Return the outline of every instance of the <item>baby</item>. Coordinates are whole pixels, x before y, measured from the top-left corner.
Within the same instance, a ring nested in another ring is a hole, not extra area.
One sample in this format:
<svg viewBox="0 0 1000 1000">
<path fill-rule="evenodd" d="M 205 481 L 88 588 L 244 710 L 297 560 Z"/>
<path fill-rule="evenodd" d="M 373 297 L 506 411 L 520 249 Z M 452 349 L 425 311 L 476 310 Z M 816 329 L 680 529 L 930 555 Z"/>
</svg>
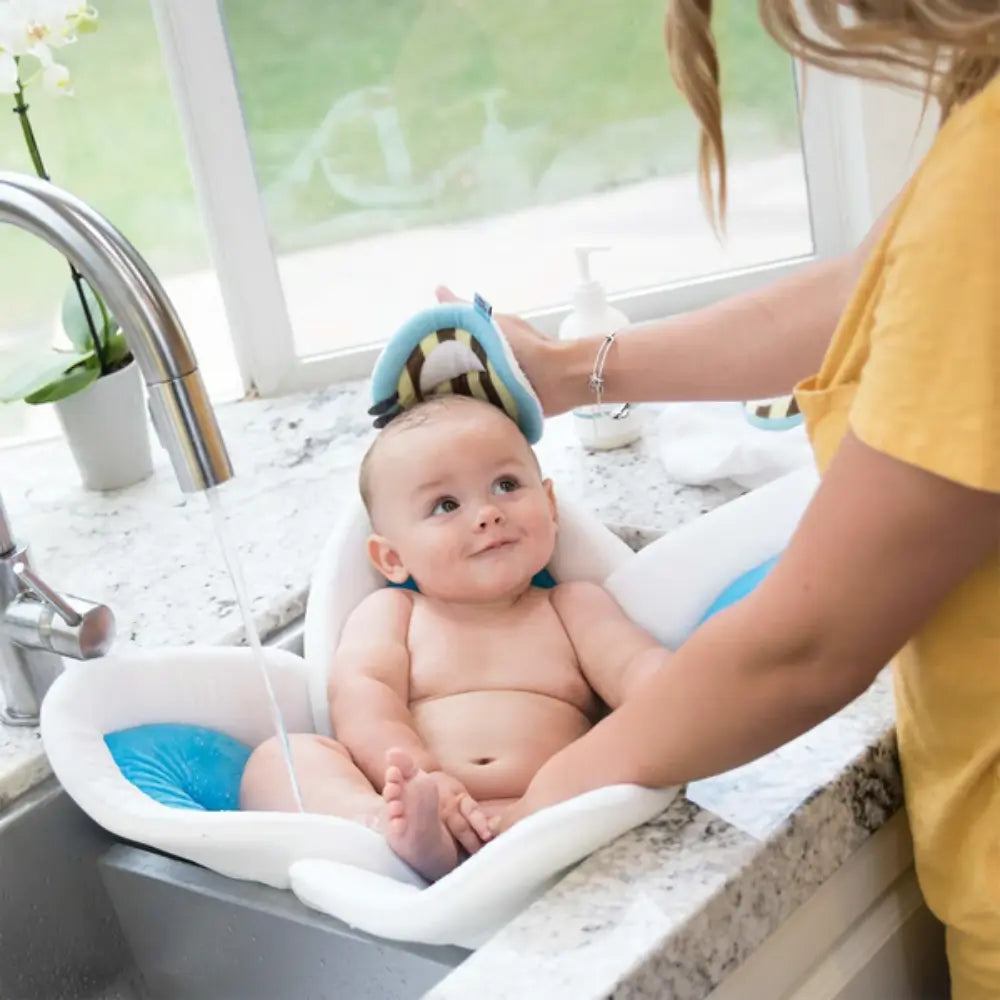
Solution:
<svg viewBox="0 0 1000 1000">
<path fill-rule="evenodd" d="M 393 584 L 413 579 L 420 592 L 387 586 L 364 599 L 345 624 L 330 672 L 328 693 L 335 740 L 307 734 L 291 736 L 293 759 L 306 810 L 357 820 L 381 829 L 394 852 L 428 880 L 438 879 L 490 839 L 503 811 L 518 800 L 543 762 L 586 732 L 606 709 L 618 707 L 669 654 L 626 617 L 605 590 L 585 582 L 567 582 L 548 590 L 532 586 L 532 578 L 551 561 L 558 528 L 558 512 L 551 481 L 542 478 L 535 455 L 515 423 L 493 405 L 463 397 L 433 399 L 399 416 L 381 432 L 361 464 L 360 487 L 374 531 L 367 543 L 371 563 Z M 290 788 L 276 739 L 255 749 L 242 779 L 242 809 L 294 809 Z"/>
</svg>

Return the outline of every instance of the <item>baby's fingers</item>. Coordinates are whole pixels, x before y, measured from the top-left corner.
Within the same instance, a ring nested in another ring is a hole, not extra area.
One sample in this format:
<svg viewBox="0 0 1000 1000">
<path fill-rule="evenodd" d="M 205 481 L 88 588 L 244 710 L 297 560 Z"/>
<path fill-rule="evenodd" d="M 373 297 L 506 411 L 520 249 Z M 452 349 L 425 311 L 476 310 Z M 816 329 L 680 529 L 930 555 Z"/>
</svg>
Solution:
<svg viewBox="0 0 1000 1000">
<path fill-rule="evenodd" d="M 491 839 L 493 835 L 490 823 L 486 815 L 476 801 L 466 794 L 459 801 L 459 810 L 483 843 Z"/>
<path fill-rule="evenodd" d="M 482 844 L 479 837 L 459 811 L 453 811 L 444 817 L 444 821 L 448 830 L 466 852 L 470 855 L 478 851 Z"/>
</svg>

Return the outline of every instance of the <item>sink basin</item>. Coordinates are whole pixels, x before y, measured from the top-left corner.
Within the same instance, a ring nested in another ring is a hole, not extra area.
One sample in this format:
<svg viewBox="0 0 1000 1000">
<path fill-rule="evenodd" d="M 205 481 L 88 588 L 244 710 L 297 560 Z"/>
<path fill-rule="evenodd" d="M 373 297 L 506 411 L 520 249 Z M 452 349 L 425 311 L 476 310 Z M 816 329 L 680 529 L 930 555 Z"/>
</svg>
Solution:
<svg viewBox="0 0 1000 1000">
<path fill-rule="evenodd" d="M 72 1000 L 139 1000 L 146 995 L 140 991 L 139 974 L 99 874 L 98 861 L 113 843 L 111 837 L 86 818 L 52 778 L 0 811 L 0 955 L 0 996 L 8 1000 L 37 1000 L 53 998 Z"/>
<path fill-rule="evenodd" d="M 119 841 L 94 824 L 51 778 L 0 813 L 0 996 L 5 1000 L 269 1000 L 290 996 L 322 1000 L 371 997 L 380 1000 L 406 1000 L 422 996 L 468 955 L 463 949 L 392 944 L 354 931 L 341 922 L 305 907 L 290 893 L 226 878 L 193 864 L 132 844 Z M 301 653 L 301 623 L 294 624 L 268 642 Z"/>
</svg>

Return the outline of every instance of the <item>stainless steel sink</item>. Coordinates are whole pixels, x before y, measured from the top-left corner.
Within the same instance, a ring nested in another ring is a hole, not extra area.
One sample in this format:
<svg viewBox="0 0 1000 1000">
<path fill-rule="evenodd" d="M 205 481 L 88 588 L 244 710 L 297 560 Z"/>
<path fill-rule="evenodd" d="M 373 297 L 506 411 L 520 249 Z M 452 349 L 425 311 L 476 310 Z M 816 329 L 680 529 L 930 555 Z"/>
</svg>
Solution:
<svg viewBox="0 0 1000 1000">
<path fill-rule="evenodd" d="M 0 811 L 0 998 L 15 1000 L 141 1000 L 140 976 L 99 874 L 98 861 L 112 845 L 111 837 L 86 818 L 52 778 Z"/>
<path fill-rule="evenodd" d="M 304 907 L 291 893 L 225 878 L 199 866 L 115 839 L 93 824 L 51 779 L 0 812 L 0 1000 L 360 1000 L 407 1000 L 421 996 L 469 954 L 460 948 L 399 946 L 353 931 L 343 923 Z M 297 623 L 269 641 L 296 652 L 301 652 L 301 625 Z"/>
</svg>

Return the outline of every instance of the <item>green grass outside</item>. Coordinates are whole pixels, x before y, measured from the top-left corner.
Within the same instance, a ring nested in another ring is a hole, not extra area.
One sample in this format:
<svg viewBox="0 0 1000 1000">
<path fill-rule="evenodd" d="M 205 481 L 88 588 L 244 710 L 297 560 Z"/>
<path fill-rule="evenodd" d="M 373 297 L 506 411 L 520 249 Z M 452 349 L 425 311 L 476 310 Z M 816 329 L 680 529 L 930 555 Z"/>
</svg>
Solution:
<svg viewBox="0 0 1000 1000">
<path fill-rule="evenodd" d="M 386 229 L 465 218 L 693 168 L 697 134 L 688 110 L 672 87 L 662 41 L 662 0 L 302 0 L 279 4 L 226 0 L 224 7 L 258 170 L 279 251 L 289 251 Z M 100 29 L 63 53 L 73 75 L 76 97 L 60 100 L 37 91 L 29 95 L 38 140 L 52 178 L 87 199 L 121 228 L 162 274 L 204 266 L 207 256 L 183 148 L 145 0 L 98 0 Z M 760 29 L 751 0 L 717 2 L 717 29 L 725 74 L 724 94 L 733 158 L 787 148 L 798 140 L 789 62 Z M 333 190 L 321 167 L 381 191 L 389 181 L 370 116 L 342 122 L 300 176 L 289 178 L 289 165 L 307 146 L 332 105 L 351 90 L 385 86 L 399 136 L 406 145 L 416 186 L 478 144 L 486 116 L 479 95 L 495 89 L 499 117 L 508 132 L 502 156 L 472 158 L 430 197 L 410 206 L 361 204 Z M 0 328 L 18 329 L 48 314 L 65 283 L 63 266 L 55 254 L 10 227 L 0 227 L 0 258 L 3 262 Z M 31 170 L 13 114 L 0 127 L 0 169 Z"/>
</svg>

